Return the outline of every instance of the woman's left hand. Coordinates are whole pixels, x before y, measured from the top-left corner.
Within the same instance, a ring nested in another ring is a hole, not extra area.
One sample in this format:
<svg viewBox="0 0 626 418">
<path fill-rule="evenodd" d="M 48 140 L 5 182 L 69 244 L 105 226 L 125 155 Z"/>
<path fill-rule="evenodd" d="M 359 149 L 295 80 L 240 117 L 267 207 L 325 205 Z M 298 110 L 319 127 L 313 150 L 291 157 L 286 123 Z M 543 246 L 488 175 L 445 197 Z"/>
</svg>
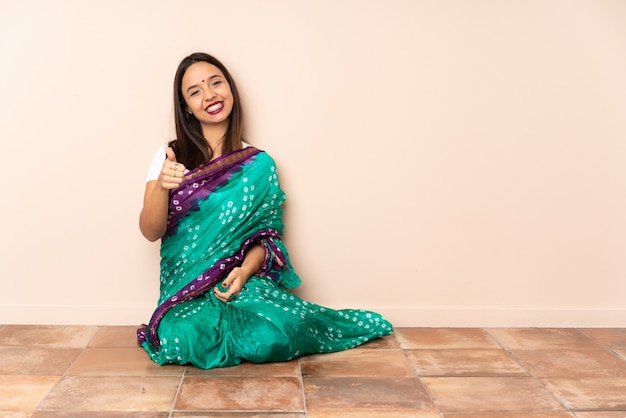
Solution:
<svg viewBox="0 0 626 418">
<path fill-rule="evenodd" d="M 235 267 L 229 274 L 226 279 L 222 283 L 222 287 L 226 290 L 221 292 L 217 285 L 214 289 L 215 296 L 222 302 L 229 302 L 235 299 L 239 294 L 250 276 L 246 269 L 239 267 Z"/>
<path fill-rule="evenodd" d="M 237 297 L 252 274 L 259 271 L 263 263 L 265 256 L 265 250 L 261 245 L 255 244 L 246 251 L 242 265 L 233 269 L 222 283 L 222 288 L 226 290 L 222 292 L 218 286 L 214 287 L 214 294 L 221 302 L 228 302 L 233 300 Z"/>
</svg>

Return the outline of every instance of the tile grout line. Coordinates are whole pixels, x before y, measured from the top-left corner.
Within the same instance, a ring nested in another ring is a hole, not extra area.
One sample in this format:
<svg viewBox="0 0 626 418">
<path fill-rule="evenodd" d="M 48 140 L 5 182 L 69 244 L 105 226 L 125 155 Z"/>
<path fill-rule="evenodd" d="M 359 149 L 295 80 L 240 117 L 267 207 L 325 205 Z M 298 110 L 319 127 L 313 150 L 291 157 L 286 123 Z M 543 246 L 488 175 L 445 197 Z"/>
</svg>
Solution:
<svg viewBox="0 0 626 418">
<path fill-rule="evenodd" d="M 306 398 L 304 385 L 304 381 L 302 373 L 301 361 L 301 357 L 300 356 L 297 360 L 298 366 L 298 374 L 300 382 L 303 402 L 303 409 L 305 418 L 308 417 Z"/>
<path fill-rule="evenodd" d="M 551 397 L 555 400 L 570 414 L 574 417 L 576 416 L 575 412 L 570 409 L 566 404 L 557 397 L 555 393 L 546 386 L 535 374 L 531 372 L 519 358 L 510 350 L 506 347 L 495 337 L 485 328 L 482 330 L 494 341 L 507 353 L 511 356 L 516 363 L 531 377 L 536 381 L 549 393 Z"/>
<path fill-rule="evenodd" d="M 577 331 L 582 335 L 588 339 L 595 344 L 599 346 L 613 356 L 618 358 L 619 360 L 626 361 L 626 360 L 621 358 L 621 356 L 606 345 L 600 342 L 595 338 L 582 331 L 582 329 L 576 328 Z"/>
<path fill-rule="evenodd" d="M 418 381 L 420 385 L 427 395 L 429 399 L 438 413 L 439 413 L 440 417 L 444 417 L 444 415 L 435 401 L 430 392 L 422 380 L 420 375 L 417 369 L 413 363 L 409 358 L 406 352 L 407 349 L 404 349 L 401 344 L 396 337 L 394 333 L 394 337 L 401 351 L 405 358 L 408 363 L 413 370 Z"/>
<path fill-rule="evenodd" d="M 180 391 L 182 387 L 183 381 L 187 372 L 188 366 L 183 366 L 183 371 L 181 374 L 181 376 L 176 392 L 172 401 L 172 404 L 169 412 L 168 417 L 171 418 L 173 414 L 175 411 L 175 407 Z"/>
</svg>

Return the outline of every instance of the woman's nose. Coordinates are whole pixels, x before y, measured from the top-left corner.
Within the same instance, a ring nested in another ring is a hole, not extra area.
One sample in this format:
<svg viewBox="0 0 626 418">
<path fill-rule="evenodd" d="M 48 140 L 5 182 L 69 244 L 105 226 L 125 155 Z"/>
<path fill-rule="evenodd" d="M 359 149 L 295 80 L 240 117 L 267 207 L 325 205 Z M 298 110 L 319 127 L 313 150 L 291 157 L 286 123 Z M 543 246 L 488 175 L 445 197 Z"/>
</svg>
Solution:
<svg viewBox="0 0 626 418">
<path fill-rule="evenodd" d="M 206 100 L 210 100 L 214 98 L 215 97 L 215 93 L 213 89 L 209 87 L 207 87 L 204 95 L 204 99 Z"/>
</svg>

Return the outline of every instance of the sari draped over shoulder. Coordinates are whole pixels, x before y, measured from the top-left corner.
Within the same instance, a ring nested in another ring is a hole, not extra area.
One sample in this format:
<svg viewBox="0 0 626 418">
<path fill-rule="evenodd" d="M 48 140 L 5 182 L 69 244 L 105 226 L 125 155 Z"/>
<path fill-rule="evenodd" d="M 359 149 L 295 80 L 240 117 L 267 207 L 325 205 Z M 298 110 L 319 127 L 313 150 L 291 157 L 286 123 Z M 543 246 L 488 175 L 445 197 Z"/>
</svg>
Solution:
<svg viewBox="0 0 626 418">
<path fill-rule="evenodd" d="M 281 204 L 286 200 L 280 186 L 274 161 L 268 154 L 253 147 L 249 147 L 228 154 L 188 172 L 181 186 L 171 192 L 167 230 L 161 242 L 160 291 L 158 305 L 147 325 L 138 329 L 138 341 L 156 363 L 192 364 L 204 369 L 236 365 L 245 360 L 255 362 L 286 361 L 304 354 L 344 350 L 391 333 L 392 325 L 377 313 L 360 310 L 335 311 L 303 300 L 285 290 L 299 286 L 301 280 L 294 271 L 286 248 L 281 239 L 283 228 Z M 212 290 L 216 286 L 223 290 L 221 283 L 233 268 L 241 265 L 246 250 L 253 245 L 261 245 L 265 250 L 265 259 L 261 270 L 249 278 L 241 292 L 233 301 L 225 303 L 217 299 Z"/>
</svg>

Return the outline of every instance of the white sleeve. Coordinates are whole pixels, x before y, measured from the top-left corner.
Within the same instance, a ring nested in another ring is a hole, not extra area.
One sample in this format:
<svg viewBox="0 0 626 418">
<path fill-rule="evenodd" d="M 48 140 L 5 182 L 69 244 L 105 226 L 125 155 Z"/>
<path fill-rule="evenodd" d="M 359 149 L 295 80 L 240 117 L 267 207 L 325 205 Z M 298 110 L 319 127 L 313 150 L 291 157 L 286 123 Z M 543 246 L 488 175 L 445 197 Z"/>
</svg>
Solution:
<svg viewBox="0 0 626 418">
<path fill-rule="evenodd" d="M 166 160 L 166 146 L 161 146 L 155 153 L 152 160 L 151 164 L 150 164 L 147 176 L 147 181 L 157 180 L 162 169 L 164 161 Z"/>
</svg>

